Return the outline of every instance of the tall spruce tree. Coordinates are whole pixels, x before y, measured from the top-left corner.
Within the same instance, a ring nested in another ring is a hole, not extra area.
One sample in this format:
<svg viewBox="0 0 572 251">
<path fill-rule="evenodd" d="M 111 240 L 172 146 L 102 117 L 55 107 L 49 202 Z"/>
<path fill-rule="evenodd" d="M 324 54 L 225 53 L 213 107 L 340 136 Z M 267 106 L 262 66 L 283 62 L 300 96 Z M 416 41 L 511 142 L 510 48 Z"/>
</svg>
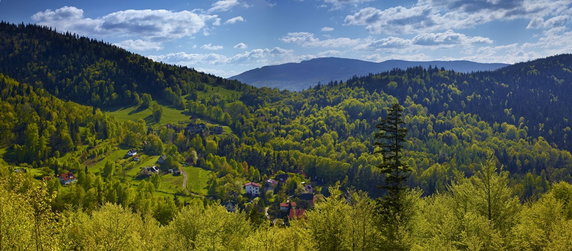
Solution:
<svg viewBox="0 0 572 251">
<path fill-rule="evenodd" d="M 380 131 L 375 135 L 376 140 L 375 145 L 380 149 L 376 152 L 383 154 L 383 161 L 378 167 L 381 173 L 385 174 L 385 183 L 379 187 L 387 193 L 379 200 L 379 205 L 381 220 L 381 230 L 387 238 L 388 249 L 405 249 L 401 242 L 405 228 L 408 221 L 408 214 L 406 211 L 405 193 L 406 189 L 405 182 L 412 170 L 403 162 L 403 146 L 406 140 L 407 129 L 403 127 L 403 108 L 398 104 L 394 104 L 389 108 L 387 117 L 382 119 L 380 123 L 376 126 Z"/>
</svg>

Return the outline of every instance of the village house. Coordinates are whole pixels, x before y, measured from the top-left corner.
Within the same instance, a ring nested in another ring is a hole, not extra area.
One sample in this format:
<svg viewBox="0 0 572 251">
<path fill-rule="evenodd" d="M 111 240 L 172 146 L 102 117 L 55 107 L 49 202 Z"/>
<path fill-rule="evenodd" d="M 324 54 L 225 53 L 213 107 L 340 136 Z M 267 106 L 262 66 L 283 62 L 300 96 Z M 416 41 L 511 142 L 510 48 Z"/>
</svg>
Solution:
<svg viewBox="0 0 572 251">
<path fill-rule="evenodd" d="M 151 176 L 153 174 L 158 174 L 159 172 L 159 168 L 156 166 L 153 166 L 149 167 L 142 167 L 140 173 L 141 176 Z"/>
<path fill-rule="evenodd" d="M 166 160 L 167 156 L 166 158 L 166 155 L 161 155 L 160 158 L 155 162 L 158 164 L 163 164 Z"/>
<path fill-rule="evenodd" d="M 314 194 L 312 193 L 304 193 L 296 196 L 298 199 L 303 201 L 307 202 L 310 207 L 314 205 L 315 203 Z"/>
<path fill-rule="evenodd" d="M 311 184 L 306 184 L 305 182 L 301 182 L 302 185 L 304 190 L 304 193 L 308 193 L 312 194 L 314 192 L 313 188 Z"/>
<path fill-rule="evenodd" d="M 280 211 L 287 212 L 288 212 L 290 208 L 296 208 L 296 202 L 292 202 L 288 201 L 284 203 L 280 203 L 279 205 L 280 207 Z"/>
<path fill-rule="evenodd" d="M 63 185 L 68 185 L 77 181 L 77 178 L 71 172 L 67 172 L 67 173 L 60 174 L 59 177 L 60 183 Z"/>
<path fill-rule="evenodd" d="M 269 191 L 274 192 L 274 191 L 278 184 L 278 181 L 277 181 L 273 179 L 269 179 L 265 181 L 264 191 L 265 193 Z"/>
<path fill-rule="evenodd" d="M 248 195 L 257 196 L 260 194 L 260 184 L 252 182 L 249 182 L 244 185 L 246 190 L 246 194 Z"/>
<path fill-rule="evenodd" d="M 178 169 L 168 169 L 168 172 L 174 176 L 178 176 L 181 175 L 181 171 Z"/>
<path fill-rule="evenodd" d="M 208 129 L 204 123 L 197 124 L 193 124 L 191 123 L 190 125 L 189 123 L 185 129 L 187 133 L 192 135 L 197 134 L 204 136 L 207 136 L 208 134 Z"/>
<path fill-rule="evenodd" d="M 135 149 L 131 149 L 127 152 L 126 157 L 132 157 L 137 155 L 137 151 Z"/>
</svg>

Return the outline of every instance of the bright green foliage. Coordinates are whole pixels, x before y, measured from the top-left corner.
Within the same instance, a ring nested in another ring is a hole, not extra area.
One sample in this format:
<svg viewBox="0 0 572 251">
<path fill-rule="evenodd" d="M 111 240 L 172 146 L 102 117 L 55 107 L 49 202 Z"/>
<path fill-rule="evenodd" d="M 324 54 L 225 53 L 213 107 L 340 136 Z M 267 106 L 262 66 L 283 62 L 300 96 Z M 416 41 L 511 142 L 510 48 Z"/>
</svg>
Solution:
<svg viewBox="0 0 572 251">
<path fill-rule="evenodd" d="M 472 213 L 479 217 L 483 217 L 489 221 L 492 225 L 502 236 L 506 236 L 511 227 L 515 224 L 515 218 L 518 212 L 519 208 L 518 198 L 514 194 L 508 184 L 508 173 L 505 171 L 498 172 L 496 166 L 494 159 L 490 159 L 481 165 L 481 169 L 477 171 L 475 175 L 470 178 L 462 178 L 450 188 L 459 214 L 465 214 Z"/>
<path fill-rule="evenodd" d="M 317 243 L 318 250 L 370 250 L 375 249 L 380 244 L 382 237 L 375 224 L 376 219 L 374 203 L 364 194 L 360 192 L 351 192 L 343 195 L 336 187 L 330 189 L 331 196 L 316 205 L 315 209 L 307 213 L 308 219 L 303 223 Z"/>
<path fill-rule="evenodd" d="M 90 215 L 82 212 L 73 213 L 66 217 L 65 234 L 65 240 L 69 248 L 89 250 L 149 250 L 161 248 L 161 232 L 158 223 L 153 219 L 148 217 L 143 218 L 118 205 L 106 204 Z"/>
<path fill-rule="evenodd" d="M 253 231 L 244 214 L 240 213 L 230 213 L 222 206 L 205 206 L 194 204 L 182 209 L 165 230 L 165 232 L 168 242 L 165 247 L 172 250 L 187 250 L 191 249 L 206 250 L 240 250 L 244 248 L 244 241 Z"/>
</svg>

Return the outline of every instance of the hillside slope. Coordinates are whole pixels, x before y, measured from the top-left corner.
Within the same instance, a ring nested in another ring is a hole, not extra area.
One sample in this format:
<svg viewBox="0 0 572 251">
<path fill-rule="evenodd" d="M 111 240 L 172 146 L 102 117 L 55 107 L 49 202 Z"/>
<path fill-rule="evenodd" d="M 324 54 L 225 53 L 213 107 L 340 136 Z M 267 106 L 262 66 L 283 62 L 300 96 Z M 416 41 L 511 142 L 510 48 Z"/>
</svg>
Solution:
<svg viewBox="0 0 572 251">
<path fill-rule="evenodd" d="M 63 34 L 55 32 L 48 28 L 32 25 L 16 25 L 0 22 L 0 71 L 20 82 L 43 88 L 52 94 L 63 99 L 75 101 L 82 104 L 93 105 L 100 107 L 121 106 L 126 106 L 140 103 L 144 93 L 150 94 L 155 100 L 182 107 L 182 101 L 178 97 L 189 94 L 196 90 L 200 90 L 210 85 L 219 86 L 230 89 L 242 89 L 248 87 L 236 81 L 231 81 L 210 75 L 198 72 L 193 69 L 159 63 L 109 44 L 91 39 L 67 33 Z"/>
</svg>

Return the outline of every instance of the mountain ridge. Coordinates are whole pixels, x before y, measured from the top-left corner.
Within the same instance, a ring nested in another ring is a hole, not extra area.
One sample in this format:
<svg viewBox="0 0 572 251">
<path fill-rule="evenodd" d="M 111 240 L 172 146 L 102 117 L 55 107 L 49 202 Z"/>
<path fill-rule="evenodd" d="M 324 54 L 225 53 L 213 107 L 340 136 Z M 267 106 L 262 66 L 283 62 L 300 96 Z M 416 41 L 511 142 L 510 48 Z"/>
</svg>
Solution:
<svg viewBox="0 0 572 251">
<path fill-rule="evenodd" d="M 229 79 L 237 80 L 258 87 L 269 87 L 296 91 L 307 89 L 320 83 L 325 84 L 335 81 L 344 81 L 355 76 L 363 76 L 388 71 L 395 68 L 404 69 L 417 66 L 421 66 L 425 68 L 434 67 L 466 73 L 473 72 L 494 70 L 510 65 L 499 63 L 479 63 L 465 60 L 445 61 L 410 61 L 393 59 L 381 62 L 373 62 L 355 59 L 332 57 L 322 57 L 303 61 L 299 63 L 288 63 L 277 65 L 271 65 L 253 69 L 231 77 Z"/>
</svg>

